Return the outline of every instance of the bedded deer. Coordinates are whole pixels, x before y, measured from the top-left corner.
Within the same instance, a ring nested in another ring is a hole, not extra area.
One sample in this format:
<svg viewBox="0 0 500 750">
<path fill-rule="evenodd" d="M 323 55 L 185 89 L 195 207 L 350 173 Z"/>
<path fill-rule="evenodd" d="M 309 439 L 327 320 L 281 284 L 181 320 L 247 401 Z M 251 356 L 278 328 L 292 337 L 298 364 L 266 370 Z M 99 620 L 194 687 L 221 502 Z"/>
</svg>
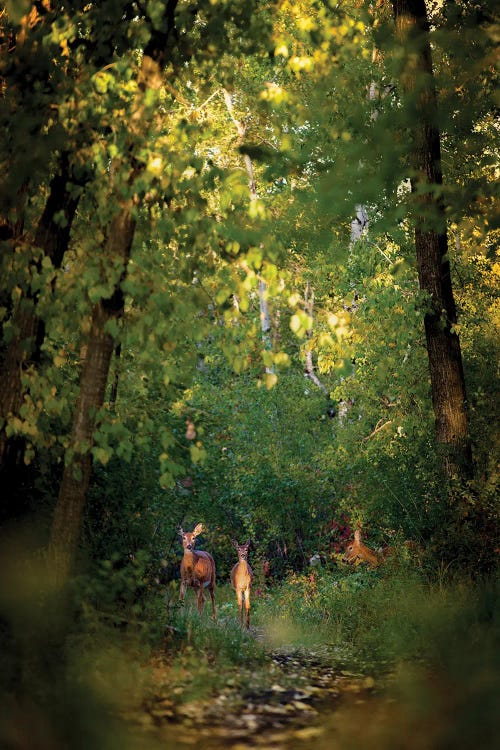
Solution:
<svg viewBox="0 0 500 750">
<path fill-rule="evenodd" d="M 215 585 L 215 563 L 213 558 L 207 551 L 195 550 L 195 539 L 203 531 L 203 526 L 199 522 L 192 532 L 184 532 L 181 526 L 178 530 L 182 540 L 184 552 L 180 567 L 181 584 L 180 589 L 180 601 L 184 601 L 187 586 L 197 590 L 197 604 L 200 615 L 202 614 L 205 600 L 203 592 L 206 587 L 211 597 L 213 616 L 216 620 L 214 591 Z"/>
<path fill-rule="evenodd" d="M 386 546 L 375 551 L 365 545 L 361 541 L 361 533 L 359 529 L 354 532 L 354 540 L 349 543 L 341 560 L 353 565 L 363 562 L 368 563 L 371 567 L 376 568 L 388 559 L 392 560 L 393 564 L 397 565 L 404 560 L 409 561 L 415 566 L 422 567 L 423 550 L 414 540 L 407 540 L 397 546 Z"/>
<path fill-rule="evenodd" d="M 253 578 L 253 573 L 248 561 L 248 552 L 250 545 L 250 539 L 242 545 L 239 545 L 237 541 L 233 539 L 232 543 L 238 554 L 238 562 L 232 569 L 230 577 L 232 586 L 235 590 L 237 599 L 240 623 L 243 627 L 243 599 L 244 599 L 246 614 L 246 627 L 249 628 L 250 624 L 250 591 Z"/>
<path fill-rule="evenodd" d="M 374 568 L 378 567 L 384 560 L 389 550 L 389 548 L 380 552 L 371 549 L 362 543 L 360 530 L 356 529 L 354 533 L 354 540 L 347 545 L 342 561 L 354 565 L 364 561 Z"/>
</svg>

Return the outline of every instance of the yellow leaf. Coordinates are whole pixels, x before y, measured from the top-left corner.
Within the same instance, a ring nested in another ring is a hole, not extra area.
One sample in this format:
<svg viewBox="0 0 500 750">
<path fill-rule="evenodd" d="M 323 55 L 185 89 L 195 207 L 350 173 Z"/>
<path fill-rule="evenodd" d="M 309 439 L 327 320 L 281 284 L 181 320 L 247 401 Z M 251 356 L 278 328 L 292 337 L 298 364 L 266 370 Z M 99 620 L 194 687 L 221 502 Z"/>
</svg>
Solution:
<svg viewBox="0 0 500 750">
<path fill-rule="evenodd" d="M 274 360 L 273 353 L 270 351 L 264 350 L 261 354 L 263 362 L 266 367 L 272 367 Z"/>
<path fill-rule="evenodd" d="M 275 56 L 279 55 L 284 57 L 287 58 L 289 54 L 287 45 L 284 43 L 282 43 L 275 47 Z"/>
<path fill-rule="evenodd" d="M 296 314 L 291 317 L 290 322 L 290 327 L 293 332 L 297 334 L 301 327 L 301 322 L 299 316 Z"/>
<path fill-rule="evenodd" d="M 276 384 L 278 380 L 278 378 L 276 374 L 272 373 L 265 373 L 264 377 L 263 378 L 267 389 L 269 390 L 273 388 Z"/>
<path fill-rule="evenodd" d="M 252 200 L 249 205 L 248 212 L 249 217 L 253 219 L 259 219 L 257 218 L 265 219 L 267 214 L 264 203 L 258 199 L 256 200 Z"/>
<path fill-rule="evenodd" d="M 290 359 L 288 354 L 284 352 L 279 352 L 274 355 L 274 362 L 277 366 L 281 367 L 285 367 L 289 365 L 290 363 Z"/>
<path fill-rule="evenodd" d="M 155 175 L 157 175 L 161 172 L 162 168 L 162 158 L 158 156 L 152 159 L 151 159 L 147 166 L 147 171 Z"/>
</svg>

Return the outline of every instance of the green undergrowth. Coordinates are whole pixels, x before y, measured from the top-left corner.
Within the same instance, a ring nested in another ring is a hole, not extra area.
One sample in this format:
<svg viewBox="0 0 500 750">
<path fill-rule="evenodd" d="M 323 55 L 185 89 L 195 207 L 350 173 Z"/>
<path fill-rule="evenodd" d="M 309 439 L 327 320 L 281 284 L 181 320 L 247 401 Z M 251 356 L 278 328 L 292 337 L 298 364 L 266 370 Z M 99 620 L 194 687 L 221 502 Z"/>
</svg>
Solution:
<svg viewBox="0 0 500 750">
<path fill-rule="evenodd" d="M 258 618 L 272 631 L 286 633 L 297 644 L 325 643 L 339 666 L 344 665 L 356 672 L 375 676 L 375 684 L 384 688 L 375 692 L 370 701 L 360 706 L 352 705 L 330 719 L 341 750 L 354 750 L 367 743 L 375 750 L 438 748 L 470 748 L 489 745 L 500 731 L 498 707 L 500 696 L 500 591 L 498 575 L 476 581 L 463 576 L 447 577 L 440 575 L 427 580 L 419 570 L 373 570 L 359 569 L 346 574 L 330 571 L 315 571 L 313 575 L 293 576 L 268 594 L 259 605 Z M 326 742 L 317 746 L 317 750 L 330 746 Z M 329 737 L 328 724 L 324 737 Z"/>
<path fill-rule="evenodd" d="M 477 726 L 484 744 L 499 732 L 497 707 L 500 696 L 500 603 L 498 578 L 474 579 L 435 568 L 432 572 L 402 559 L 386 563 L 376 570 L 343 566 L 310 568 L 306 572 L 292 573 L 272 586 L 253 586 L 250 631 L 240 626 L 235 595 L 228 583 L 216 587 L 217 622 L 213 620 L 209 600 L 200 619 L 193 590 L 188 591 L 184 605 L 179 604 L 179 580 L 160 584 L 148 553 L 125 558 L 117 554 L 92 566 L 86 575 L 72 581 L 68 591 L 59 592 L 41 556 L 27 557 L 28 542 L 23 540 L 0 553 L 1 571 L 0 590 L 0 746 L 8 748 L 132 748 L 129 731 L 158 706 L 170 717 L 194 704 L 214 703 L 221 694 L 237 711 L 247 695 L 265 695 L 273 686 L 283 690 L 309 684 L 308 665 L 324 662 L 334 666 L 330 673 L 349 672 L 373 678 L 373 701 L 387 690 L 398 710 L 396 717 L 380 718 L 382 740 L 374 738 L 372 748 L 415 747 L 399 740 L 418 735 L 418 726 L 431 724 L 437 736 L 427 747 L 470 747 Z M 384 736 L 388 726 L 395 727 L 395 745 Z M 355 725 L 367 726 L 365 715 Z M 460 745 L 459 739 L 468 736 L 468 743 Z M 275 658 L 286 652 L 293 658 Z M 351 733 L 346 731 L 346 750 Z"/>
<path fill-rule="evenodd" d="M 267 627 L 268 632 L 288 635 L 292 643 L 303 644 L 325 643 L 354 662 L 378 668 L 404 661 L 438 663 L 445 651 L 460 650 L 467 643 L 474 642 L 479 659 L 493 645 L 500 619 L 499 589 L 497 577 L 475 582 L 464 578 L 428 580 L 422 573 L 411 569 L 376 571 L 359 568 L 346 574 L 322 570 L 306 575 L 292 575 L 281 585 L 268 593 L 258 604 L 258 620 Z"/>
<path fill-rule="evenodd" d="M 219 586 L 216 591 L 218 619 L 214 622 L 207 602 L 202 619 L 197 614 L 193 592 L 188 592 L 185 606 L 179 606 L 174 586 L 166 611 L 166 635 L 162 645 L 162 655 L 172 666 L 172 675 L 179 700 L 189 699 L 195 694 L 207 694 L 232 681 L 244 683 L 249 680 L 263 685 L 276 678 L 269 670 L 272 653 L 280 650 L 312 652 L 340 669 L 354 669 L 359 673 L 385 675 L 416 668 L 444 673 L 464 684 L 469 674 L 492 683 L 492 691 L 499 687 L 494 665 L 499 666 L 499 630 L 500 610 L 497 579 L 493 577 L 481 581 L 435 575 L 432 579 L 413 567 L 390 566 L 374 571 L 361 566 L 349 571 L 317 569 L 304 574 L 292 574 L 278 585 L 255 592 L 252 601 L 250 631 L 240 628 L 234 594 L 229 586 Z"/>
<path fill-rule="evenodd" d="M 399 705 L 404 705 L 407 715 L 425 722 L 444 695 L 450 699 L 439 711 L 448 717 L 445 732 L 450 733 L 454 713 L 461 712 L 464 733 L 479 723 L 483 735 L 498 730 L 494 706 L 500 695 L 500 603 L 498 577 L 478 580 L 440 575 L 429 576 L 409 565 L 372 570 L 362 567 L 347 570 L 319 568 L 290 576 L 274 586 L 253 591 L 250 631 L 240 626 L 234 593 L 228 584 L 216 587 L 217 621 L 213 620 L 208 601 L 202 617 L 198 616 L 195 593 L 188 591 L 184 605 L 178 602 L 178 583 L 147 588 L 139 565 L 137 575 L 112 569 L 75 583 L 63 598 L 37 563 L 29 567 L 3 566 L 11 581 L 0 586 L 0 624 L 3 648 L 0 678 L 0 703 L 5 709 L 0 719 L 0 740 L 10 747 L 21 718 L 41 747 L 117 747 L 116 740 L 124 729 L 117 717 L 136 711 L 160 694 L 176 705 L 211 700 L 223 690 L 235 695 L 266 690 L 275 683 L 284 688 L 296 682 L 295 668 L 289 675 L 273 657 L 279 652 L 312 654 L 337 668 L 387 680 Z"/>
</svg>

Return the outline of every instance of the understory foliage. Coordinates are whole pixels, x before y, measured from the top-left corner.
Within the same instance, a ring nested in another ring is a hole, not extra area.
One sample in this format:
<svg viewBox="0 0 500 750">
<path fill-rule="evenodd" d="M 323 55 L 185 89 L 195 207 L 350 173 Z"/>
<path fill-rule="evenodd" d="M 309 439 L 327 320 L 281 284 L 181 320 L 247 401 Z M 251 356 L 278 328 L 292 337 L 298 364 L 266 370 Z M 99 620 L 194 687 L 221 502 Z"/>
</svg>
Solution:
<svg viewBox="0 0 500 750">
<path fill-rule="evenodd" d="M 8 645 L 0 679 L 1 696 L 17 695 L 16 711 L 2 712 L 1 737 L 18 748 L 42 739 L 46 746 L 105 747 L 133 747 L 137 735 L 142 747 L 155 748 L 166 734 L 139 734 L 130 728 L 145 722 L 147 706 L 155 716 L 171 716 L 173 710 L 206 712 L 207 701 L 235 690 L 241 697 L 266 695 L 310 685 L 311 670 L 297 673 L 309 658 L 341 673 L 347 687 L 351 678 L 361 678 L 369 694 L 350 709 L 370 717 L 370 734 L 374 748 L 399 747 L 412 727 L 425 722 L 434 747 L 440 737 L 454 744 L 459 726 L 462 746 L 473 747 L 474 741 L 494 735 L 498 728 L 496 705 L 499 696 L 498 583 L 492 579 L 480 581 L 451 576 L 446 570 L 431 578 L 402 553 L 384 570 L 317 567 L 304 573 L 290 573 L 281 583 L 252 590 L 252 631 L 241 630 L 233 591 L 227 585 L 217 587 L 218 621 L 214 622 L 207 610 L 201 619 L 196 612 L 194 594 L 190 591 L 184 608 L 178 605 L 176 587 L 150 593 L 142 600 L 143 568 L 137 564 L 135 578 L 105 566 L 97 580 L 77 580 L 71 598 L 63 604 L 40 560 L 15 568 L 6 555 L 0 596 L 2 642 Z M 322 713 L 322 722 L 334 721 L 341 748 L 355 746 L 362 739 L 355 717 L 343 713 L 351 705 L 347 693 L 333 715 Z M 290 674 L 276 667 L 272 655 L 292 655 L 294 668 Z M 19 723 L 21 716 L 31 718 L 25 744 Z M 135 592 L 133 607 L 125 592 Z"/>
<path fill-rule="evenodd" d="M 498 593 L 491 582 L 498 570 L 500 284 L 495 48 L 497 30 L 492 2 L 427 3 L 444 184 L 422 184 L 410 158 L 418 100 L 402 95 L 411 71 L 400 69 L 406 53 L 396 37 L 390 3 L 347 2 L 107 0 L 102 2 L 10 0 L 0 8 L 0 495 L 1 568 L 6 574 L 0 589 L 0 639 L 5 645 L 0 676 L 0 739 L 10 747 L 117 747 L 124 727 L 112 717 L 151 696 L 157 660 L 176 703 L 218 690 L 229 679 L 267 687 L 277 679 L 268 666 L 270 649 L 322 645 L 339 668 L 398 673 L 397 690 L 408 710 L 400 734 L 427 718 L 424 698 L 453 688 L 440 747 L 458 747 L 449 718 L 472 698 L 461 729 L 466 736 L 479 716 L 486 735 L 494 724 L 492 701 L 498 693 Z M 424 321 L 432 302 L 420 289 L 414 225 L 419 199 L 432 207 L 420 220 L 446 235 L 457 319 L 450 332 L 460 340 L 474 472 L 466 478 L 445 472 L 445 447 L 438 443 Z M 78 453 L 92 466 L 74 572 L 64 593 L 58 590 L 46 553 L 63 477 Z M 218 622 L 196 615 L 192 590 L 185 609 L 179 606 L 180 527 L 188 531 L 204 525 L 196 545 L 216 558 Z M 113 354 L 98 397 L 85 412 L 95 426 L 81 445 L 73 442 L 95 312 L 110 312 L 100 333 Z M 254 573 L 250 634 L 239 629 L 229 575 L 236 558 L 231 540 L 251 541 L 249 557 Z M 375 570 L 341 561 L 356 528 L 372 551 L 391 547 L 392 555 Z M 125 258 L 113 252 L 115 219 L 125 209 L 134 232 Z M 424 697 L 403 694 L 412 680 Z M 36 728 L 36 741 L 22 733 L 24 725 Z"/>
<path fill-rule="evenodd" d="M 374 547 L 402 538 L 416 542 L 438 564 L 492 567 L 496 545 L 495 494 L 498 488 L 497 456 L 498 266 L 493 187 L 496 131 L 492 121 L 491 22 L 488 3 L 474 10 L 463 4 L 431 9 L 436 86 L 439 97 L 452 280 L 459 312 L 456 330 L 461 339 L 475 477 L 464 483 L 442 475 L 442 447 L 436 444 L 423 319 L 430 301 L 419 291 L 412 230 L 411 173 L 406 153 L 405 116 L 397 83 L 399 52 L 387 9 L 346 2 L 331 9 L 315 2 L 259 4 L 258 12 L 229 3 L 203 3 L 192 18 L 178 4 L 151 3 L 147 9 L 126 1 L 109 4 L 120 31 L 109 46 L 97 4 L 67 4 L 52 24 L 53 7 L 7 4 L 1 27 L 7 55 L 2 71 L 6 89 L 1 122 L 6 135 L 1 299 L 3 384 L 7 413 L 2 415 L 2 469 L 13 485 L 2 519 L 39 516 L 41 540 L 48 531 L 63 471 L 75 457 L 70 437 L 94 308 L 114 301 L 119 278 L 124 311 L 105 325 L 116 346 L 103 403 L 95 405 L 95 429 L 90 445 L 77 446 L 94 460 L 80 550 L 82 561 L 114 560 L 125 566 L 142 555 L 171 579 L 178 551 L 177 526 L 204 522 L 204 543 L 217 553 L 221 577 L 228 574 L 232 536 L 251 537 L 257 559 L 271 561 L 274 576 L 304 569 L 313 553 L 330 563 L 357 525 Z M 131 256 L 123 274 L 107 243 L 116 200 L 132 200 L 135 231 Z M 48 218 L 59 171 L 77 208 Z M 36 99 L 27 101 L 21 82 L 42 48 L 44 69 L 33 83 Z M 16 138 L 29 130 L 34 151 L 33 174 L 28 180 Z M 358 204 L 363 205 L 370 224 L 356 241 L 348 229 Z M 63 257 L 57 259 L 47 238 L 68 227 Z M 143 50 L 166 65 L 154 75 L 141 60 Z M 457 58 L 456 41 L 463 31 L 472 40 L 466 56 Z M 25 315 L 33 315 L 37 342 L 21 333 Z M 483 80 L 481 97 L 464 98 L 479 74 Z M 172 42 L 167 52 L 157 49 L 159 33 Z M 214 34 L 219 21 L 225 38 Z"/>
</svg>

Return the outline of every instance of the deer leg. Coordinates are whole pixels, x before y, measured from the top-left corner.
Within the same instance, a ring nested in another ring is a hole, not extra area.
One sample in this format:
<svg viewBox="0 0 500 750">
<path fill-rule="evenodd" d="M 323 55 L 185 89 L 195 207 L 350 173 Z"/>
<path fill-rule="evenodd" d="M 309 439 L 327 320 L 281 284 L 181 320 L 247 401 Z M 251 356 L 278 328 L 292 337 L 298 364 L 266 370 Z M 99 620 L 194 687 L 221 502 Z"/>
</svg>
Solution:
<svg viewBox="0 0 500 750">
<path fill-rule="evenodd" d="M 245 594 L 245 598 L 246 620 L 246 625 L 247 629 L 249 628 L 250 624 L 250 590 L 246 589 Z"/>
<path fill-rule="evenodd" d="M 241 625 L 243 622 L 243 612 L 242 591 L 239 589 L 237 589 L 236 594 L 237 595 L 238 611 L 239 618 Z"/>
<path fill-rule="evenodd" d="M 180 592 L 179 600 L 182 602 L 183 602 L 185 597 L 187 585 L 185 581 L 181 581 Z"/>
<path fill-rule="evenodd" d="M 214 590 L 213 586 L 209 586 L 209 591 L 211 599 L 212 608 L 213 616 L 214 620 L 217 620 L 216 610 L 215 607 L 215 603 Z"/>
<path fill-rule="evenodd" d="M 200 588 L 198 592 L 198 609 L 200 616 L 201 616 L 203 612 L 204 602 L 203 588 Z"/>
</svg>

